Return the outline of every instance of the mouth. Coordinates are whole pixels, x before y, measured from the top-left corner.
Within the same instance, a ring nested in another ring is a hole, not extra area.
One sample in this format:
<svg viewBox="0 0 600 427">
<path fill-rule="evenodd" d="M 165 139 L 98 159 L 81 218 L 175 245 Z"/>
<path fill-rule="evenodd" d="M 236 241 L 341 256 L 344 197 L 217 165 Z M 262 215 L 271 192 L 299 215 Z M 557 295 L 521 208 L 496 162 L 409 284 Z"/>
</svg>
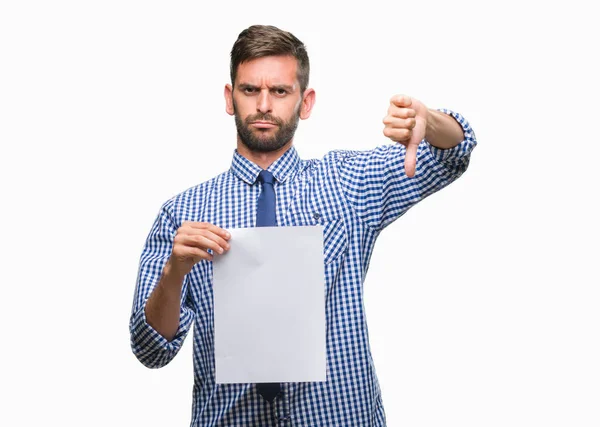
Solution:
<svg viewBox="0 0 600 427">
<path fill-rule="evenodd" d="M 260 129 L 266 129 L 276 127 L 278 126 L 274 123 L 265 121 L 255 121 L 250 123 L 253 126 Z"/>
</svg>

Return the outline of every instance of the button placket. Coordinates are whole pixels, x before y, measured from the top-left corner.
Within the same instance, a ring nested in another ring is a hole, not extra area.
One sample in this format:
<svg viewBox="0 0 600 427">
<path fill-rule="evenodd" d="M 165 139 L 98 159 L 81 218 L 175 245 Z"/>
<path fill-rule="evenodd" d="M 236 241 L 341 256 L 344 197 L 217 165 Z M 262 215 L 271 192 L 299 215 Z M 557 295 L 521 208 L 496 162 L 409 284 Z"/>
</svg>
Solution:
<svg viewBox="0 0 600 427">
<path fill-rule="evenodd" d="M 291 419 L 289 409 L 289 383 L 281 383 L 282 390 L 279 396 L 275 399 L 274 403 L 276 411 L 275 415 L 276 417 L 277 427 L 291 427 Z"/>
</svg>

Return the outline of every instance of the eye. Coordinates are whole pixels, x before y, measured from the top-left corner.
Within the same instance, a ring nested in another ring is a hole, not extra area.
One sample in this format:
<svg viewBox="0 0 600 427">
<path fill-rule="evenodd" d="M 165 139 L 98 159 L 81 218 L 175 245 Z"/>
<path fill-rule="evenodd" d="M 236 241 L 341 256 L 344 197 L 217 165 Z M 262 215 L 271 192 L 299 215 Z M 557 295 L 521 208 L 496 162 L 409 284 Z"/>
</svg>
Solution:
<svg viewBox="0 0 600 427">
<path fill-rule="evenodd" d="M 249 87 L 245 87 L 244 89 L 243 87 L 243 92 L 246 94 L 251 94 L 255 93 L 255 88 Z"/>
<path fill-rule="evenodd" d="M 274 89 L 275 94 L 279 96 L 284 96 L 288 93 L 286 89 L 281 88 L 278 88 Z"/>
</svg>

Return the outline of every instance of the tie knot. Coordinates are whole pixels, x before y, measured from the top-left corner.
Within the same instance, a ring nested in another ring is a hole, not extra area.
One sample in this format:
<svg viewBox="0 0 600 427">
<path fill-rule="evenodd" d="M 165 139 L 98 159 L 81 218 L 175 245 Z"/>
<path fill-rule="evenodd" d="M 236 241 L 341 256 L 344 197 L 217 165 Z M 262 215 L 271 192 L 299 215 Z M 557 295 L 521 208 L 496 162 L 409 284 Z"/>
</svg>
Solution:
<svg viewBox="0 0 600 427">
<path fill-rule="evenodd" d="M 274 181 L 274 177 L 272 173 L 266 170 L 262 170 L 259 174 L 258 179 L 259 182 L 273 185 Z"/>
</svg>

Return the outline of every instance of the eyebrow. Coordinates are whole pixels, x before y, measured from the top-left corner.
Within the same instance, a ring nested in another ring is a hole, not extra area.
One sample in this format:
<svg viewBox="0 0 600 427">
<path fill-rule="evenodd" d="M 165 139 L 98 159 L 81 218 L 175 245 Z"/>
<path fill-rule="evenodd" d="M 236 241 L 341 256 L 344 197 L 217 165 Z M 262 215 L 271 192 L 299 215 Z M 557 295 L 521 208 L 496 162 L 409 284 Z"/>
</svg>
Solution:
<svg viewBox="0 0 600 427">
<path fill-rule="evenodd" d="M 291 85 L 279 84 L 281 85 L 273 85 L 272 89 L 283 89 L 289 92 L 293 92 L 294 91 L 294 87 Z"/>
<path fill-rule="evenodd" d="M 287 91 L 292 92 L 294 91 L 294 86 L 290 85 L 282 84 L 277 84 L 272 86 L 271 85 L 270 89 L 275 89 L 275 90 L 279 89 L 283 89 Z M 247 89 L 258 89 L 258 86 L 247 83 L 241 83 L 237 86 L 242 90 L 249 88 Z"/>
</svg>

